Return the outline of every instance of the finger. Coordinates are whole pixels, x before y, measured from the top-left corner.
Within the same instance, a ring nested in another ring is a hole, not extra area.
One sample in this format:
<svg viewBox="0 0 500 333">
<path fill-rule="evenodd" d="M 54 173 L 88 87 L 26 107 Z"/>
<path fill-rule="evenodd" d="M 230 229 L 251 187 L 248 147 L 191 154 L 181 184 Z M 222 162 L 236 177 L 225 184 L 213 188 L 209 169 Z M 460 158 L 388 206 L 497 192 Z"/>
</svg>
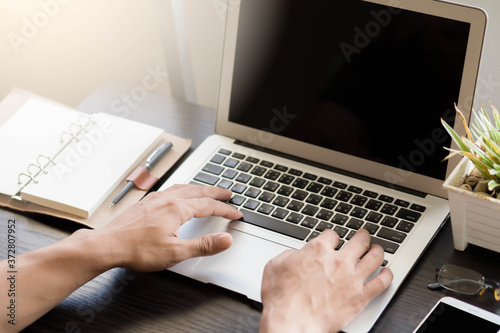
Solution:
<svg viewBox="0 0 500 333">
<path fill-rule="evenodd" d="M 322 232 L 316 237 L 310 241 L 302 248 L 301 252 L 308 251 L 314 251 L 315 255 L 319 255 L 319 252 L 331 254 L 339 244 L 339 238 L 338 234 L 334 231 L 329 229 L 327 229 Z"/>
<path fill-rule="evenodd" d="M 364 285 L 365 296 L 366 296 L 368 301 L 370 301 L 389 287 L 393 279 L 393 275 L 392 271 L 388 268 L 383 268 L 378 274 Z"/>
<path fill-rule="evenodd" d="M 163 191 L 166 197 L 180 199 L 200 198 L 207 197 L 217 200 L 225 201 L 231 197 L 232 193 L 230 190 L 225 189 L 218 187 L 214 187 L 201 185 L 189 184 L 177 184 Z"/>
<path fill-rule="evenodd" d="M 356 233 L 339 251 L 343 251 L 345 256 L 355 261 L 359 259 L 368 251 L 370 243 L 370 236 L 367 230 L 363 229 L 359 229 Z"/>
<path fill-rule="evenodd" d="M 232 236 L 227 233 L 219 233 L 217 234 L 209 234 L 196 238 L 185 240 L 179 239 L 180 243 L 180 249 L 177 253 L 176 260 L 181 261 L 194 257 L 214 255 L 221 252 L 229 248 L 232 244 Z"/>
<path fill-rule="evenodd" d="M 382 265 L 384 258 L 384 251 L 381 246 L 373 244 L 375 245 L 371 245 L 370 249 L 360 260 L 356 265 L 356 268 L 363 278 L 369 276 Z"/>
<path fill-rule="evenodd" d="M 215 200 L 211 198 L 199 198 L 195 199 L 190 199 L 182 201 L 186 210 L 190 212 L 189 216 L 184 220 L 186 221 L 194 217 L 199 218 L 210 216 L 218 216 L 233 220 L 238 219 L 242 217 L 242 213 L 234 207 L 228 204 Z"/>
</svg>

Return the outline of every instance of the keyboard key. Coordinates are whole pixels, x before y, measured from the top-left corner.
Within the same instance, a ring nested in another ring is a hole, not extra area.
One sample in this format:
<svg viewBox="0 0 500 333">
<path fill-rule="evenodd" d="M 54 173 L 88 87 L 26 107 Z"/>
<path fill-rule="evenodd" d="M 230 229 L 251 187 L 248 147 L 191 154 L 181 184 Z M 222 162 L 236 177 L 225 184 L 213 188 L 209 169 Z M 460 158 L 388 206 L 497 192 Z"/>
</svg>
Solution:
<svg viewBox="0 0 500 333">
<path fill-rule="evenodd" d="M 277 206 L 284 207 L 286 206 L 290 199 L 286 198 L 287 197 L 278 196 L 273 202 L 273 204 Z"/>
<path fill-rule="evenodd" d="M 280 219 L 284 219 L 288 214 L 289 212 L 287 210 L 280 208 L 276 208 L 276 209 L 272 214 L 272 216 Z"/>
<path fill-rule="evenodd" d="M 326 221 L 322 221 L 317 225 L 316 230 L 321 232 L 327 229 L 332 229 L 334 225 L 332 223 L 324 222 Z"/>
<path fill-rule="evenodd" d="M 373 223 L 368 222 L 362 227 L 365 229 L 372 235 L 374 235 L 377 231 L 379 228 L 379 226 Z"/>
<path fill-rule="evenodd" d="M 348 227 L 352 229 L 353 229 L 357 230 L 363 226 L 364 222 L 362 220 L 355 218 L 351 218 L 347 224 L 345 225 Z"/>
<path fill-rule="evenodd" d="M 340 191 L 335 198 L 336 199 L 341 201 L 348 202 L 351 198 L 353 195 L 352 193 L 345 191 Z"/>
<path fill-rule="evenodd" d="M 300 200 L 304 200 L 308 195 L 307 191 L 297 190 L 292 194 L 292 198 L 295 199 Z"/>
<path fill-rule="evenodd" d="M 395 230 L 384 227 L 382 227 L 376 236 L 386 239 L 400 243 L 402 243 L 405 238 L 406 238 L 406 234 Z"/>
<path fill-rule="evenodd" d="M 278 180 L 278 182 L 289 185 L 296 178 L 288 174 L 283 174 Z"/>
<path fill-rule="evenodd" d="M 398 208 L 397 206 L 389 204 L 385 204 L 380 211 L 381 213 L 389 215 L 394 215 L 396 212 Z"/>
<path fill-rule="evenodd" d="M 399 220 L 396 218 L 390 216 L 386 216 L 382 221 L 380 224 L 384 226 L 390 227 L 391 228 L 395 226 Z"/>
<path fill-rule="evenodd" d="M 380 195 L 379 198 L 379 200 L 386 202 L 391 203 L 394 201 L 394 198 L 391 197 L 386 195 Z"/>
<path fill-rule="evenodd" d="M 255 188 L 250 188 L 246 191 L 245 195 L 252 198 L 257 198 L 261 192 L 261 191 Z"/>
<path fill-rule="evenodd" d="M 231 151 L 223 148 L 222 148 L 217 151 L 221 154 L 226 155 L 230 155 L 231 153 Z"/>
<path fill-rule="evenodd" d="M 291 222 L 297 224 L 301 221 L 304 216 L 295 212 L 291 212 L 289 216 L 287 217 L 286 221 Z"/>
<path fill-rule="evenodd" d="M 265 184 L 264 189 L 271 192 L 277 191 L 275 190 L 278 189 L 279 185 L 280 184 L 273 182 L 269 181 Z"/>
<path fill-rule="evenodd" d="M 363 189 L 355 186 L 350 185 L 352 186 L 349 186 L 348 191 L 359 194 L 363 192 Z"/>
<path fill-rule="evenodd" d="M 275 169 L 282 172 L 286 172 L 288 169 L 287 167 L 280 165 L 279 166 L 278 164 L 274 166 L 274 170 Z"/>
<path fill-rule="evenodd" d="M 273 211 L 274 207 L 274 206 L 264 203 L 259 207 L 259 209 L 257 211 L 264 214 L 268 215 L 269 214 Z"/>
<path fill-rule="evenodd" d="M 318 177 L 318 176 L 308 173 L 306 173 L 302 176 L 305 178 L 310 180 L 314 180 L 313 181 L 317 179 Z"/>
<path fill-rule="evenodd" d="M 264 192 L 259 198 L 259 200 L 269 203 L 270 202 L 274 199 L 275 195 L 275 194 L 268 192 Z"/>
<path fill-rule="evenodd" d="M 321 232 L 313 231 L 309 237 L 308 237 L 306 241 L 308 242 L 321 234 L 319 233 Z"/>
<path fill-rule="evenodd" d="M 351 210 L 353 206 L 349 204 L 341 202 L 336 206 L 335 211 L 346 214 Z"/>
<path fill-rule="evenodd" d="M 322 190 L 321 195 L 323 195 L 332 198 L 336 194 L 338 190 L 332 187 L 328 186 L 327 186 Z"/>
<path fill-rule="evenodd" d="M 359 195 L 355 195 L 350 202 L 352 204 L 359 206 L 363 206 L 366 202 L 368 199 L 369 198 Z"/>
<path fill-rule="evenodd" d="M 229 203 L 235 205 L 240 206 L 245 200 L 245 198 L 241 196 L 237 195 L 234 195 L 229 201 Z"/>
<path fill-rule="evenodd" d="M 254 177 L 250 183 L 248 183 L 252 186 L 260 188 L 266 181 L 262 178 Z"/>
<path fill-rule="evenodd" d="M 407 220 L 411 222 L 417 222 L 419 218 L 420 218 L 422 214 L 417 212 L 413 211 L 403 208 L 401 208 L 396 215 L 396 217 Z"/>
<path fill-rule="evenodd" d="M 338 234 L 340 238 L 344 238 L 349 231 L 349 229 L 339 226 L 335 226 L 333 230 Z"/>
<path fill-rule="evenodd" d="M 371 198 L 376 198 L 378 195 L 378 193 L 372 191 L 366 190 L 363 193 L 363 195 Z"/>
<path fill-rule="evenodd" d="M 287 207 L 289 209 L 297 212 L 301 210 L 304 205 L 304 203 L 299 201 L 293 200 L 292 200 Z"/>
<path fill-rule="evenodd" d="M 397 199 L 394 203 L 396 205 L 407 208 L 410 204 L 408 201 L 404 201 L 404 200 Z"/>
<path fill-rule="evenodd" d="M 333 215 L 333 212 L 329 210 L 321 209 L 319 213 L 316 216 L 316 217 L 326 221 L 330 220 Z"/>
<path fill-rule="evenodd" d="M 363 218 L 368 212 L 368 210 L 360 207 L 354 207 L 350 214 L 352 216 L 358 218 Z"/>
<path fill-rule="evenodd" d="M 317 212 L 319 209 L 318 207 L 310 205 L 308 205 L 302 210 L 302 214 L 303 213 L 310 216 L 314 216 Z"/>
<path fill-rule="evenodd" d="M 265 167 L 269 167 L 267 168 L 273 167 L 273 163 L 268 161 L 263 160 L 260 162 L 260 166 L 261 165 Z"/>
<path fill-rule="evenodd" d="M 232 156 L 235 158 L 240 159 L 244 159 L 245 157 L 246 156 L 240 153 L 235 152 Z"/>
<path fill-rule="evenodd" d="M 321 196 L 315 194 L 311 194 L 306 200 L 306 202 L 314 205 L 318 205 L 321 202 L 322 198 Z"/>
<path fill-rule="evenodd" d="M 262 176 L 267 170 L 268 169 L 258 166 L 256 166 L 252 169 L 251 174 L 258 176 Z"/>
<path fill-rule="evenodd" d="M 301 224 L 301 225 L 312 229 L 313 228 L 316 226 L 319 221 L 320 220 L 310 217 L 305 217 L 304 221 Z"/>
<path fill-rule="evenodd" d="M 227 167 L 233 168 L 240 162 L 236 159 L 232 158 L 228 158 L 224 163 L 223 165 Z"/>
<path fill-rule="evenodd" d="M 207 184 L 211 185 L 215 185 L 219 179 L 219 177 L 212 175 L 207 174 L 203 172 L 200 172 L 193 178 L 197 181 Z"/>
<path fill-rule="evenodd" d="M 368 221 L 372 222 L 377 223 L 382 219 L 383 215 L 379 213 L 371 211 L 367 214 L 367 215 L 365 219 Z"/>
<path fill-rule="evenodd" d="M 291 187 L 284 185 L 282 185 L 279 189 L 277 193 L 284 196 L 288 196 L 292 193 L 294 189 Z"/>
<path fill-rule="evenodd" d="M 241 162 L 237 168 L 237 170 L 245 172 L 247 172 L 252 168 L 252 164 L 245 162 Z"/>
<path fill-rule="evenodd" d="M 341 189 L 345 189 L 347 188 L 347 184 L 341 182 L 335 181 L 333 184 L 333 186 Z"/>
<path fill-rule="evenodd" d="M 302 178 L 298 178 L 293 182 L 292 186 L 295 187 L 302 189 L 304 189 L 307 185 L 309 182 L 309 181 Z"/>
<path fill-rule="evenodd" d="M 222 155 L 217 154 L 215 155 L 214 155 L 210 161 L 213 163 L 219 164 L 223 162 L 224 161 L 226 157 Z"/>
<path fill-rule="evenodd" d="M 208 163 L 203 167 L 202 171 L 203 171 L 217 175 L 219 175 L 224 169 L 223 167 L 209 163 Z"/>
<path fill-rule="evenodd" d="M 332 222 L 337 223 L 335 224 L 343 225 L 347 222 L 348 218 L 348 216 L 338 213 L 332 218 Z"/>
<path fill-rule="evenodd" d="M 227 169 L 227 171 L 226 169 L 222 175 L 224 177 L 229 179 L 233 179 L 238 173 L 237 171 L 231 169 Z"/>
<path fill-rule="evenodd" d="M 246 159 L 246 161 L 251 162 L 249 163 L 254 163 L 254 164 L 259 162 L 260 160 L 257 158 L 250 156 L 249 155 Z"/>
<path fill-rule="evenodd" d="M 273 170 L 269 170 L 264 176 L 266 178 L 272 180 L 276 180 L 281 174 L 282 173 Z"/>
<path fill-rule="evenodd" d="M 236 181 L 243 183 L 247 183 L 251 178 L 251 176 L 249 174 L 241 173 L 237 176 Z"/>
<path fill-rule="evenodd" d="M 325 198 L 321 204 L 320 206 L 327 209 L 333 210 L 333 209 L 337 203 L 337 201 L 332 199 L 326 198 Z"/>
<path fill-rule="evenodd" d="M 401 221 L 396 228 L 398 230 L 408 233 L 410 232 L 414 225 L 413 223 L 405 221 Z"/>
<path fill-rule="evenodd" d="M 225 179 L 224 179 L 222 180 L 221 180 L 217 186 L 225 189 L 229 189 L 233 184 L 233 182 L 229 180 Z"/>
<path fill-rule="evenodd" d="M 293 169 L 291 169 L 287 172 L 289 173 L 296 176 L 301 176 L 303 172 L 299 170 L 295 169 L 291 168 Z"/>
<path fill-rule="evenodd" d="M 399 247 L 399 245 L 395 243 L 391 242 L 373 236 L 372 235 L 370 244 L 377 244 L 381 246 L 384 250 L 385 252 L 393 254 L 396 252 Z"/>
<path fill-rule="evenodd" d="M 240 194 L 244 192 L 247 188 L 247 186 L 239 183 L 238 183 L 234 185 L 231 190 L 236 193 Z"/>
<path fill-rule="evenodd" d="M 309 234 L 309 229 L 296 225 L 277 220 L 254 212 L 243 209 L 240 210 L 243 214 L 242 221 L 258 226 L 277 232 L 283 234 L 296 238 L 300 240 L 304 240 Z"/>
<path fill-rule="evenodd" d="M 332 180 L 327 178 L 321 177 L 318 180 L 319 183 L 326 185 L 330 185 L 332 182 Z"/>
<path fill-rule="evenodd" d="M 379 210 L 382 205 L 382 202 L 377 200 L 371 199 L 370 199 L 366 205 L 365 207 L 371 210 L 375 210 L 375 211 Z"/>
<path fill-rule="evenodd" d="M 248 200 L 247 200 L 243 206 L 244 207 L 253 210 L 255 210 L 260 203 L 259 202 L 255 200 L 250 199 Z"/>
<path fill-rule="evenodd" d="M 323 187 L 323 185 L 318 183 L 311 182 L 308 186 L 307 188 L 307 192 L 308 191 L 316 193 L 319 193 Z"/>
<path fill-rule="evenodd" d="M 426 208 L 427 207 L 416 204 L 412 204 L 410 207 L 410 209 L 415 210 L 419 212 L 425 212 Z"/>
</svg>

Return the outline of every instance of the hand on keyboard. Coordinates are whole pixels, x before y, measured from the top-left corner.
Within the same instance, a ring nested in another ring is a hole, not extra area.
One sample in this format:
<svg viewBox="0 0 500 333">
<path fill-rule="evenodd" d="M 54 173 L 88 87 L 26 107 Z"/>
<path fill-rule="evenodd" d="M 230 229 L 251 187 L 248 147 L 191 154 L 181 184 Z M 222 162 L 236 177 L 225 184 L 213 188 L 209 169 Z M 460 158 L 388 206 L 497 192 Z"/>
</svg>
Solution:
<svg viewBox="0 0 500 333">
<path fill-rule="evenodd" d="M 366 279 L 379 268 L 384 258 L 384 250 L 378 245 L 370 245 L 370 236 L 367 230 L 360 229 L 340 250 L 334 251 L 339 242 L 339 235 L 331 230 L 326 230 L 305 245 L 300 251 L 288 250 L 272 260 L 265 267 L 262 285 L 263 312 L 261 320 L 261 332 L 286 332 L 293 331 L 338 332 L 353 319 L 370 301 L 389 286 L 393 277 L 392 272 L 384 267 L 378 275 L 365 284 Z"/>
</svg>

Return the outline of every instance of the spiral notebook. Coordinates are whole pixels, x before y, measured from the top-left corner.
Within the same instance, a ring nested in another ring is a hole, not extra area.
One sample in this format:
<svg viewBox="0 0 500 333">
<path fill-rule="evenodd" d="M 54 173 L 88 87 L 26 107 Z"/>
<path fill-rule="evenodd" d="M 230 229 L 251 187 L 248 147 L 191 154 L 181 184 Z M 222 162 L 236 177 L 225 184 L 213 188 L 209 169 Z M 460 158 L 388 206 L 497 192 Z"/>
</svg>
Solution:
<svg viewBox="0 0 500 333">
<path fill-rule="evenodd" d="M 91 115 L 66 107 L 49 103 L 38 99 L 30 99 L 0 127 L 0 193 L 19 199 L 86 218 L 94 212 L 124 178 L 129 173 L 150 153 L 161 140 L 164 133 L 162 129 L 109 114 L 99 113 Z"/>
</svg>

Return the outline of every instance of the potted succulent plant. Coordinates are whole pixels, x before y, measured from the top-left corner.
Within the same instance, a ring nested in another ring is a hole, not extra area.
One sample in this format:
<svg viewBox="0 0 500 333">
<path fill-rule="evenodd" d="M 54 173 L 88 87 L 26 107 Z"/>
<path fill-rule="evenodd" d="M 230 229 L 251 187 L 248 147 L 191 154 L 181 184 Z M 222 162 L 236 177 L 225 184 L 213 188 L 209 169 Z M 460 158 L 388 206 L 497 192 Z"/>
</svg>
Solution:
<svg viewBox="0 0 500 333">
<path fill-rule="evenodd" d="M 493 120 L 488 114 L 487 110 L 481 104 L 481 111 L 474 114 L 475 123 L 470 129 L 462 113 L 457 108 L 457 113 L 462 120 L 466 133 L 466 137 L 460 137 L 445 121 L 441 122 L 459 148 L 456 150 L 450 149 L 451 153 L 449 157 L 458 154 L 464 157 L 444 183 L 444 187 L 448 192 L 454 244 L 456 249 L 463 251 L 469 243 L 498 252 L 500 252 L 500 114 L 492 104 Z"/>
</svg>

